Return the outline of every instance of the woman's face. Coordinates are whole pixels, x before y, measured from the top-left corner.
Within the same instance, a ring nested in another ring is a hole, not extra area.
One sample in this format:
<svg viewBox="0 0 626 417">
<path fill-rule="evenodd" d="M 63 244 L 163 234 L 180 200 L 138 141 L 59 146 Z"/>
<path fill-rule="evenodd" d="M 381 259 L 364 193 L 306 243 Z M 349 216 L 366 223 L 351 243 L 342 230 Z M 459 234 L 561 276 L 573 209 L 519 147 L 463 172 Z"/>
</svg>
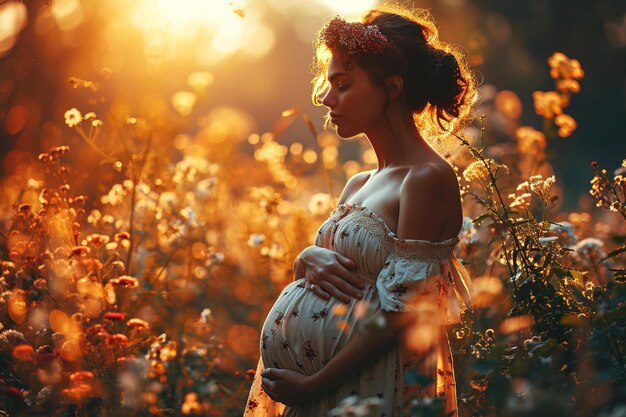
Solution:
<svg viewBox="0 0 626 417">
<path fill-rule="evenodd" d="M 374 84 L 365 70 L 355 64 L 345 67 L 346 60 L 345 55 L 335 52 L 330 60 L 327 72 L 327 78 L 330 84 L 329 88 L 322 100 L 322 104 L 330 110 L 330 121 L 334 125 L 339 136 L 343 138 L 353 137 L 361 133 L 366 134 L 384 120 L 385 104 L 387 100 L 386 90 L 381 86 Z"/>
</svg>

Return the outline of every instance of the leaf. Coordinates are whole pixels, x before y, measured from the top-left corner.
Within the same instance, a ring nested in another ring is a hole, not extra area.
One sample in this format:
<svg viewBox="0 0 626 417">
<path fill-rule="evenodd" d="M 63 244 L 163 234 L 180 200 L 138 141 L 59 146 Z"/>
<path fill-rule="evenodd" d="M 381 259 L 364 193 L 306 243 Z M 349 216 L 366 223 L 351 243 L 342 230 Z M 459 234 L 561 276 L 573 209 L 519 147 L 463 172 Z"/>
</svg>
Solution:
<svg viewBox="0 0 626 417">
<path fill-rule="evenodd" d="M 602 262 L 618 255 L 624 252 L 626 252 L 626 245 L 625 245 L 621 247 L 608 253 L 607 256 L 600 260 L 599 262 Z"/>
<path fill-rule="evenodd" d="M 489 213 L 483 213 L 471 221 L 478 226 L 486 219 L 491 217 Z"/>
</svg>

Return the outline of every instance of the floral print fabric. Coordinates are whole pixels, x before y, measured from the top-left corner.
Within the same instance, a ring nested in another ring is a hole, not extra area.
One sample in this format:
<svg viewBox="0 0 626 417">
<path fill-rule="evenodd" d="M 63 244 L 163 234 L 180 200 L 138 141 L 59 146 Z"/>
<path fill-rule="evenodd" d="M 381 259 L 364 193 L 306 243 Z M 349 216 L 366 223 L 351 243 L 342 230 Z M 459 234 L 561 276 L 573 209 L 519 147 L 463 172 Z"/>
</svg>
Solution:
<svg viewBox="0 0 626 417">
<path fill-rule="evenodd" d="M 262 329 L 260 344 L 261 355 L 243 416 L 325 417 L 346 397 L 356 395 L 360 398 L 377 397 L 382 401 L 381 417 L 399 417 L 404 415 L 406 402 L 412 398 L 441 396 L 445 397 L 447 415 L 456 416 L 456 391 L 450 346 L 444 326 L 436 326 L 429 337 L 434 338 L 427 349 L 417 354 L 403 343 L 362 371 L 359 376 L 319 399 L 297 407 L 287 407 L 270 399 L 262 390 L 260 373 L 267 367 L 294 369 L 309 375 L 318 371 L 348 342 L 364 312 L 362 301 L 386 311 L 429 311 L 439 324 L 457 323 L 460 319 L 461 304 L 470 305 L 469 291 L 470 283 L 468 274 L 452 253 L 458 238 L 436 243 L 420 240 L 398 239 L 379 216 L 364 206 L 345 204 L 338 206 L 318 229 L 314 244 L 339 252 L 357 262 L 357 273 L 366 283 L 362 300 L 354 299 L 347 305 L 334 298 L 323 300 L 310 291 L 304 278 L 297 279 L 284 288 L 268 315 Z M 409 368 L 432 379 L 432 384 L 425 386 L 405 384 L 404 372 Z"/>
</svg>

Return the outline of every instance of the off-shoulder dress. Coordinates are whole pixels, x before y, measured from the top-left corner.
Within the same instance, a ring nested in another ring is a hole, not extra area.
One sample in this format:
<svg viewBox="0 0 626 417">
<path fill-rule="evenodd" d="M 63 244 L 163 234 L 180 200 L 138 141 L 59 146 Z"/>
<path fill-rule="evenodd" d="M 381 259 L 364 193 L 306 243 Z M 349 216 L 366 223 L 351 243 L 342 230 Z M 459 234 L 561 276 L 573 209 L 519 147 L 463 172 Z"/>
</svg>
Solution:
<svg viewBox="0 0 626 417">
<path fill-rule="evenodd" d="M 346 397 L 355 395 L 362 399 L 374 397 L 381 399 L 380 417 L 404 417 L 406 403 L 412 398 L 444 396 L 446 415 L 457 416 L 456 390 L 452 357 L 445 325 L 460 322 L 460 311 L 471 306 L 470 293 L 471 280 L 468 273 L 452 252 L 460 239 L 456 237 L 440 242 L 398 238 L 379 215 L 362 205 L 340 204 L 318 228 L 315 244 L 338 252 L 356 261 L 358 274 L 367 283 L 361 300 L 354 299 L 347 305 L 335 298 L 325 301 L 310 290 L 304 278 L 297 279 L 285 287 L 270 311 L 263 326 L 260 341 L 260 357 L 244 412 L 244 417 L 326 417 Z M 419 311 L 418 317 L 430 317 L 421 328 L 413 329 L 412 336 L 365 369 L 355 378 L 319 399 L 300 406 L 290 407 L 273 401 L 262 391 L 260 374 L 266 367 L 287 368 L 310 374 L 319 370 L 341 349 L 348 343 L 360 320 L 364 320 L 364 302 L 386 311 Z M 404 374 L 409 368 L 422 377 L 416 385 L 405 382 Z M 440 324 L 433 327 L 433 320 Z"/>
</svg>

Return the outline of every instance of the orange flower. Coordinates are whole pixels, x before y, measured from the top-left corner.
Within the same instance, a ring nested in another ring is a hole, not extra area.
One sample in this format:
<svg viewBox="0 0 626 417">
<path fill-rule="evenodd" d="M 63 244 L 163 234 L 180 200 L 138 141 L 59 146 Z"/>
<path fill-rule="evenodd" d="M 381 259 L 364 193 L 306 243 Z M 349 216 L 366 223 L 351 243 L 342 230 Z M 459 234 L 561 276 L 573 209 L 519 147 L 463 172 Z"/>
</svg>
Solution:
<svg viewBox="0 0 626 417">
<path fill-rule="evenodd" d="M 515 136 L 518 142 L 518 150 L 523 154 L 535 156 L 541 155 L 544 151 L 546 146 L 546 139 L 544 133 L 537 130 L 532 127 L 527 126 L 523 126 L 516 129 Z"/>
<path fill-rule="evenodd" d="M 128 345 L 129 341 L 127 336 L 123 334 L 118 333 L 116 334 L 110 335 L 107 340 L 107 345 Z"/>
<path fill-rule="evenodd" d="M 125 314 L 120 312 L 109 312 L 104 314 L 103 318 L 107 320 L 116 321 L 124 320 L 125 316 Z"/>
<path fill-rule="evenodd" d="M 129 320 L 128 319 L 127 326 L 130 327 L 135 328 L 138 330 L 145 330 L 149 329 L 150 326 L 149 326 L 148 322 L 138 318 L 133 318 Z"/>
<path fill-rule="evenodd" d="M 109 283 L 115 286 L 120 286 L 128 288 L 136 288 L 139 286 L 139 282 L 137 278 L 132 277 L 132 276 L 125 275 L 117 278 L 114 278 L 109 281 Z"/>
<path fill-rule="evenodd" d="M 117 241 L 126 240 L 130 239 L 130 234 L 127 232 L 120 232 L 115 235 L 116 242 Z"/>
<path fill-rule="evenodd" d="M 109 236 L 104 235 L 95 233 L 93 234 L 92 234 L 87 237 L 87 241 L 97 247 L 98 247 L 109 242 Z"/>
<path fill-rule="evenodd" d="M 34 361 L 34 350 L 31 345 L 25 344 L 21 344 L 14 347 L 12 353 L 13 357 L 19 360 L 24 361 Z"/>
<path fill-rule="evenodd" d="M 70 256 L 81 256 L 86 254 L 90 252 L 90 250 L 88 247 L 84 246 L 80 245 L 82 246 L 76 246 L 71 249 Z"/>
<path fill-rule="evenodd" d="M 74 383 L 86 383 L 93 379 L 94 377 L 93 373 L 89 371 L 77 371 L 72 373 L 69 377 L 71 382 Z"/>
<path fill-rule="evenodd" d="M 558 127 L 559 125 L 558 135 L 562 137 L 566 137 L 570 136 L 572 132 L 576 129 L 577 125 L 576 121 L 570 116 L 566 114 L 560 114 L 555 118 L 555 122 Z"/>
<path fill-rule="evenodd" d="M 560 52 L 556 52 L 548 59 L 548 63 L 551 69 L 550 74 L 553 79 L 583 79 L 584 73 L 578 60 L 568 58 L 566 55 Z"/>
<path fill-rule="evenodd" d="M 560 95 L 555 92 L 551 91 L 547 92 L 535 91 L 533 94 L 534 106 L 536 113 L 547 118 L 551 118 L 562 113 L 562 109 L 563 103 Z"/>
<path fill-rule="evenodd" d="M 569 92 L 574 93 L 578 93 L 580 90 L 580 85 L 578 81 L 571 79 L 563 79 L 565 80 L 561 80 L 557 81 L 556 85 L 557 89 L 558 90 L 564 93 L 568 93 Z"/>
</svg>

